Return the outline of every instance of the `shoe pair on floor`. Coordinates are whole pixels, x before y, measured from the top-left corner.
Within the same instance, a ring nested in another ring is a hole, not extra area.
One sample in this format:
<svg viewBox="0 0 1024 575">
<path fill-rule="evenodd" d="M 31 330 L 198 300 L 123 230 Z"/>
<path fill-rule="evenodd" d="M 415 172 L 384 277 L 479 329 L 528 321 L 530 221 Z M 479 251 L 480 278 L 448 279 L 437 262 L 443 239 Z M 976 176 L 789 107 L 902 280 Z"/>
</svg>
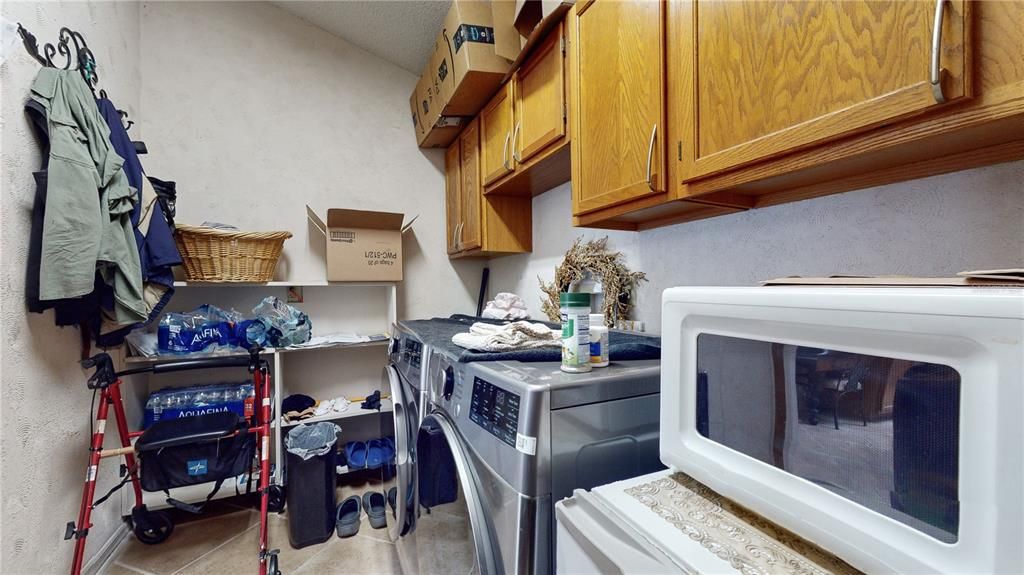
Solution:
<svg viewBox="0 0 1024 575">
<path fill-rule="evenodd" d="M 385 495 L 381 492 L 370 491 L 363 494 L 362 498 L 357 495 L 348 497 L 338 506 L 336 516 L 336 525 L 337 535 L 342 538 L 350 537 L 358 533 L 360 525 L 360 516 L 364 509 L 372 528 L 381 529 L 386 527 Z M 387 493 L 386 502 L 394 512 L 397 494 L 397 488 L 393 487 Z"/>
<path fill-rule="evenodd" d="M 384 465 L 393 463 L 395 455 L 395 446 L 393 436 L 368 440 L 366 443 L 357 441 L 349 442 L 345 445 L 345 454 L 349 470 L 362 469 L 376 469 Z"/>
</svg>

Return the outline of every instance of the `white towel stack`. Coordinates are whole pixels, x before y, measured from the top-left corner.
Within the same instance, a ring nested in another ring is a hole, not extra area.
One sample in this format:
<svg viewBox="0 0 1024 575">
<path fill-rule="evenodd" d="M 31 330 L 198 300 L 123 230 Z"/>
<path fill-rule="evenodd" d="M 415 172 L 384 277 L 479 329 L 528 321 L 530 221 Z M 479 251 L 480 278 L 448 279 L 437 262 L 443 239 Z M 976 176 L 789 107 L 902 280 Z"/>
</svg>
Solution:
<svg viewBox="0 0 1024 575">
<path fill-rule="evenodd" d="M 506 320 L 521 320 L 530 318 L 525 302 L 517 294 L 506 292 L 501 292 L 496 295 L 494 300 L 487 303 L 482 315 L 484 318 Z"/>
<path fill-rule="evenodd" d="M 452 338 L 452 343 L 464 348 L 479 351 L 498 352 L 550 347 L 559 347 L 561 343 L 561 335 L 560 331 L 552 329 L 541 323 L 532 323 L 524 321 L 519 321 L 504 325 L 497 325 L 479 322 L 472 325 L 469 332 L 456 334 Z"/>
</svg>

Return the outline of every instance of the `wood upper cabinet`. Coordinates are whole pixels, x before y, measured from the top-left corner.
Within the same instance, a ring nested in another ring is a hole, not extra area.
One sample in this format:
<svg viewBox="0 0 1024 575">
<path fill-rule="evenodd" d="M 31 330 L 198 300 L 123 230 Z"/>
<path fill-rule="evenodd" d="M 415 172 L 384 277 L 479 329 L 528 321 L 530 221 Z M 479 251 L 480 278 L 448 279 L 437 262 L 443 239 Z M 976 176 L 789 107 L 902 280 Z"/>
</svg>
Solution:
<svg viewBox="0 0 1024 575">
<path fill-rule="evenodd" d="M 566 136 L 566 106 L 564 40 L 562 26 L 557 26 L 530 56 L 529 60 L 517 71 L 514 78 L 515 102 L 512 148 L 515 162 L 521 164 L 528 161 L 549 145 Z"/>
<path fill-rule="evenodd" d="M 445 158 L 446 182 L 446 208 L 447 254 L 457 253 L 460 249 L 458 244 L 457 233 L 462 216 L 461 167 L 461 154 L 460 139 L 456 138 L 446 151 Z"/>
<path fill-rule="evenodd" d="M 532 199 L 528 197 L 484 196 L 481 175 L 482 140 L 479 119 L 473 119 L 448 149 L 445 156 L 448 248 L 449 257 L 488 256 L 528 252 L 532 250 Z"/>
<path fill-rule="evenodd" d="M 570 25 L 575 26 L 572 65 L 573 98 L 571 102 L 574 214 L 578 215 L 652 195 L 665 193 L 665 164 L 664 33 L 664 3 L 650 0 L 591 0 L 577 5 L 574 13 L 570 10 Z"/>
<path fill-rule="evenodd" d="M 567 125 L 567 87 L 569 83 L 566 73 L 565 29 L 562 23 L 557 23 L 531 50 L 510 80 L 479 114 L 482 134 L 482 161 L 484 168 L 484 194 L 490 196 L 535 196 L 571 179 L 570 131 Z"/>
<path fill-rule="evenodd" d="M 462 197 L 460 219 L 460 226 L 457 232 L 458 243 L 461 250 L 468 250 L 481 248 L 481 215 L 480 202 L 482 195 L 482 187 L 480 177 L 480 150 L 481 142 L 480 137 L 479 122 L 474 119 L 463 131 L 459 138 L 461 158 L 461 193 Z"/>
<path fill-rule="evenodd" d="M 491 184 L 513 171 L 512 147 L 513 117 L 513 87 L 511 82 L 500 89 L 479 115 L 481 140 L 480 153 L 484 185 Z"/>
<path fill-rule="evenodd" d="M 783 1 L 671 0 L 668 27 L 672 82 L 670 114 L 676 122 L 671 149 L 681 163 L 679 176 L 684 181 L 739 167 L 861 132 L 971 96 L 970 2 L 963 0 L 787 0 Z"/>
</svg>

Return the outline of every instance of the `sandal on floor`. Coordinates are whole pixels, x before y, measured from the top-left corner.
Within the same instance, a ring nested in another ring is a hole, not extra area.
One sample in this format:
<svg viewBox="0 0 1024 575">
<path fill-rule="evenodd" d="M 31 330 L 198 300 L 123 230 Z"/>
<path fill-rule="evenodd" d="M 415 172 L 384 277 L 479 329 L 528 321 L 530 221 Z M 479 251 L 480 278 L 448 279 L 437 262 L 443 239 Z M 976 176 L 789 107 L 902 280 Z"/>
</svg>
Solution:
<svg viewBox="0 0 1024 575">
<path fill-rule="evenodd" d="M 396 512 L 397 498 L 397 487 L 391 487 L 387 493 L 387 500 L 390 507 L 394 516 Z"/>
<path fill-rule="evenodd" d="M 367 444 L 363 442 L 354 441 L 348 442 L 345 446 L 345 456 L 349 470 L 361 469 L 367 466 Z"/>
<path fill-rule="evenodd" d="M 358 494 L 347 498 L 338 506 L 336 516 L 336 529 L 338 537 L 343 538 L 354 536 L 359 532 L 360 522 L 361 501 Z"/>
<path fill-rule="evenodd" d="M 371 526 L 375 529 L 381 529 L 386 527 L 385 506 L 385 497 L 383 493 L 375 491 L 368 491 L 363 496 L 363 504 Z"/>
</svg>

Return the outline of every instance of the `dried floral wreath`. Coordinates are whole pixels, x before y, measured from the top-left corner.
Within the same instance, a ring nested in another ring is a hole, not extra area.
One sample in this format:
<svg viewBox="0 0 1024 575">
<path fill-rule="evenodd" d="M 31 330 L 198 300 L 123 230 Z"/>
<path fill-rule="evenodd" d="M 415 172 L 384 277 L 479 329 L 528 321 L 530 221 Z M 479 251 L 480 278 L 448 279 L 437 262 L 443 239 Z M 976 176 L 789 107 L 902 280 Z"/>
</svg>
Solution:
<svg viewBox="0 0 1024 575">
<path fill-rule="evenodd" d="M 611 326 L 616 318 L 626 318 L 631 305 L 628 297 L 638 282 L 647 280 L 643 272 L 632 272 L 625 266 L 621 252 L 610 252 L 607 247 L 608 237 L 584 242 L 582 238 L 578 238 L 567 252 L 563 261 L 555 270 L 553 283 L 545 283 L 539 276 L 541 291 L 548 297 L 542 304 L 542 310 L 552 322 L 560 321 L 559 293 L 569 291 L 572 284 L 583 279 L 588 271 L 601 282 L 604 294 L 603 311 L 607 325 Z"/>
</svg>

